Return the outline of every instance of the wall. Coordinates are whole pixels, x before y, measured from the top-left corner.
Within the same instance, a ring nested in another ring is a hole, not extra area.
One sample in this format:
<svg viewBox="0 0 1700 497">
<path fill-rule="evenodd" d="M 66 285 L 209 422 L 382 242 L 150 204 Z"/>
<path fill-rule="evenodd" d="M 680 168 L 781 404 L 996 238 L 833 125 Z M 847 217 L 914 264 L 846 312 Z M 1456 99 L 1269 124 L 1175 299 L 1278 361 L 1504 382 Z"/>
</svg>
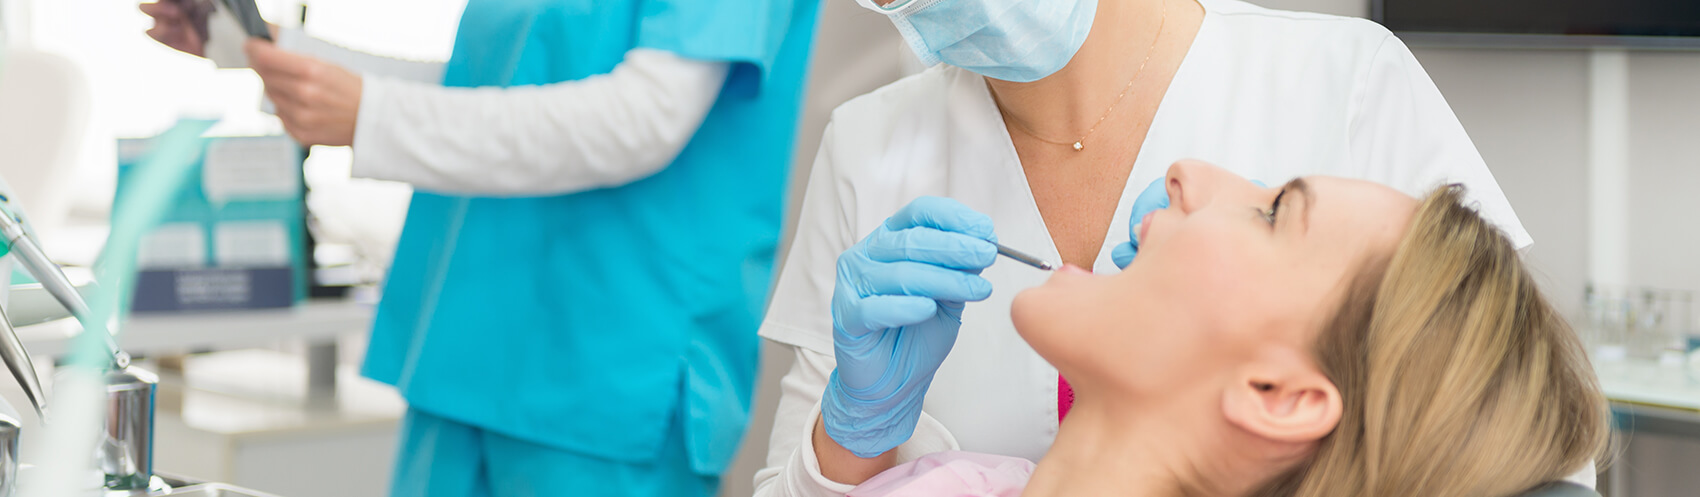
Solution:
<svg viewBox="0 0 1700 497">
<path fill-rule="evenodd" d="M 1631 168 L 1630 275 L 1635 281 L 1656 286 L 1700 290 L 1700 225 L 1695 216 L 1700 212 L 1700 143 L 1694 139 L 1700 132 L 1700 53 L 1673 53 L 1639 53 L 1631 59 Z"/>
<path fill-rule="evenodd" d="M 1466 127 L 1536 242 L 1527 255 L 1549 296 L 1565 311 L 1576 312 L 1588 274 L 1587 220 L 1588 102 L 1588 53 L 1584 50 L 1529 50 L 1418 47 L 1412 48 Z M 1700 252 L 1700 225 L 1684 214 L 1700 206 L 1700 162 L 1691 138 L 1700 128 L 1700 101 L 1700 52 L 1633 52 L 1630 57 L 1630 122 L 1631 144 L 1629 239 L 1631 284 L 1700 291 L 1700 262 L 1689 256 Z M 1364 0 L 1264 0 L 1256 2 L 1270 7 L 1362 16 L 1370 11 Z"/>
<path fill-rule="evenodd" d="M 1413 49 L 1474 140 L 1536 244 L 1525 254 L 1545 292 L 1564 312 L 1578 312 L 1583 288 L 1588 280 L 1588 53 L 1583 50 L 1528 50 L 1417 47 Z M 1634 52 L 1630 56 L 1631 126 L 1629 246 L 1631 284 L 1700 291 L 1700 222 L 1693 221 L 1700 204 L 1700 112 L 1700 52 Z M 792 201 L 799 199 L 828 111 L 842 101 L 901 75 L 903 49 L 886 20 L 859 9 L 852 0 L 823 0 L 825 5 L 793 180 Z M 749 479 L 765 454 L 778 377 L 789 367 L 790 358 L 767 350 L 756 414 L 740 462 L 727 477 L 724 496 L 750 495 Z M 1267 7 L 1363 17 L 1370 11 L 1366 0 L 1253 0 Z M 1700 449 L 1688 442 L 1644 438 L 1628 450 L 1635 460 L 1700 460 Z M 1650 466 L 1634 469 L 1631 487 L 1637 496 L 1678 495 L 1678 473 Z"/>
</svg>

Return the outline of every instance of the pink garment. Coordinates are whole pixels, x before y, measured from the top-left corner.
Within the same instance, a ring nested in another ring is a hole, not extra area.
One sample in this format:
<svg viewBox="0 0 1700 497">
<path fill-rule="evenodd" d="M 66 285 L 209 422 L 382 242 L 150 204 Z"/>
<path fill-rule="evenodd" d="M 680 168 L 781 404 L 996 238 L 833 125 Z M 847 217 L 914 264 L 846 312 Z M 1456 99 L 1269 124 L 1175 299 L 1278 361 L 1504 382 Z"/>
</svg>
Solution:
<svg viewBox="0 0 1700 497">
<path fill-rule="evenodd" d="M 951 451 L 931 454 L 887 470 L 861 484 L 848 493 L 846 497 L 1019 497 L 1033 472 L 1036 464 L 1026 459 L 978 453 Z"/>
<path fill-rule="evenodd" d="M 1059 376 L 1058 397 L 1058 417 L 1059 423 L 1064 419 L 1071 409 L 1075 399 L 1075 395 L 1071 386 L 1065 378 Z"/>
</svg>

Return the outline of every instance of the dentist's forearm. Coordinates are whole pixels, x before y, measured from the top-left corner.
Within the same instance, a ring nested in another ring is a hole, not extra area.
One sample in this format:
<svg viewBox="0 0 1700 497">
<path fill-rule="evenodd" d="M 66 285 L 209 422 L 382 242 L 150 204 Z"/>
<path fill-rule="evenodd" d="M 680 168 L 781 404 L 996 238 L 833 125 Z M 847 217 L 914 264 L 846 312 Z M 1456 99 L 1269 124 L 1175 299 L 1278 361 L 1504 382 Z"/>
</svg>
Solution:
<svg viewBox="0 0 1700 497">
<path fill-rule="evenodd" d="M 354 176 L 404 182 L 420 189 L 456 195 L 511 196 L 559 195 L 624 185 L 658 173 L 673 162 L 690 141 L 714 105 L 730 71 L 730 63 L 689 59 L 662 50 L 634 49 L 609 73 L 555 84 L 507 87 L 456 88 L 371 78 L 366 83 L 354 137 Z"/>
</svg>

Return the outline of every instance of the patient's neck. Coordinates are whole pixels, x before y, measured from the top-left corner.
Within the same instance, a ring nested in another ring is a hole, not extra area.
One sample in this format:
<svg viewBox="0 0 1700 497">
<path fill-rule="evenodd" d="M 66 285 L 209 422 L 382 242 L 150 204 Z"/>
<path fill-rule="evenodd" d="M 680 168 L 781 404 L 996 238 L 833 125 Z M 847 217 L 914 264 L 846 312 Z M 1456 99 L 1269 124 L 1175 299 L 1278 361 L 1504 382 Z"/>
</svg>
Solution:
<svg viewBox="0 0 1700 497">
<path fill-rule="evenodd" d="M 1174 442 L 1148 424 L 1155 420 L 1139 419 L 1113 419 L 1103 407 L 1077 401 L 1063 424 L 1053 445 L 1042 460 L 1022 497 L 1093 496 L 1114 496 L 1147 497 L 1182 495 L 1179 478 L 1160 449 Z"/>
<path fill-rule="evenodd" d="M 1216 449 L 1227 444 L 1212 423 L 1218 421 L 1210 416 L 1200 416 L 1183 407 L 1187 402 L 1143 406 L 1119 405 L 1095 401 L 1090 397 L 1080 397 L 1064 422 L 1052 447 L 1040 463 L 1022 497 L 1099 496 L 1155 497 L 1178 496 L 1238 496 L 1248 494 L 1261 479 L 1237 470 L 1246 468 L 1235 463 L 1236 456 Z"/>
</svg>

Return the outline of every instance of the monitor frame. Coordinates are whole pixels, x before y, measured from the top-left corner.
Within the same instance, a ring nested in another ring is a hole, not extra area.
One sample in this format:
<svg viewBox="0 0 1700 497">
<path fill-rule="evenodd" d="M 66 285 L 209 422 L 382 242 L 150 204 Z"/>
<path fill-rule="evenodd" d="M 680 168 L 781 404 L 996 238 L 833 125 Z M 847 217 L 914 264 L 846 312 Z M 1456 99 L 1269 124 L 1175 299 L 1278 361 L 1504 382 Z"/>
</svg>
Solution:
<svg viewBox="0 0 1700 497">
<path fill-rule="evenodd" d="M 1700 51 L 1700 36 L 1645 36 L 1494 33 L 1419 31 L 1395 30 L 1396 34 L 1408 44 L 1419 46 L 1457 48 L 1561 49 L 1621 48 L 1626 49 L 1684 51 Z M 1384 0 L 1371 0 L 1371 19 L 1386 26 Z"/>
</svg>

